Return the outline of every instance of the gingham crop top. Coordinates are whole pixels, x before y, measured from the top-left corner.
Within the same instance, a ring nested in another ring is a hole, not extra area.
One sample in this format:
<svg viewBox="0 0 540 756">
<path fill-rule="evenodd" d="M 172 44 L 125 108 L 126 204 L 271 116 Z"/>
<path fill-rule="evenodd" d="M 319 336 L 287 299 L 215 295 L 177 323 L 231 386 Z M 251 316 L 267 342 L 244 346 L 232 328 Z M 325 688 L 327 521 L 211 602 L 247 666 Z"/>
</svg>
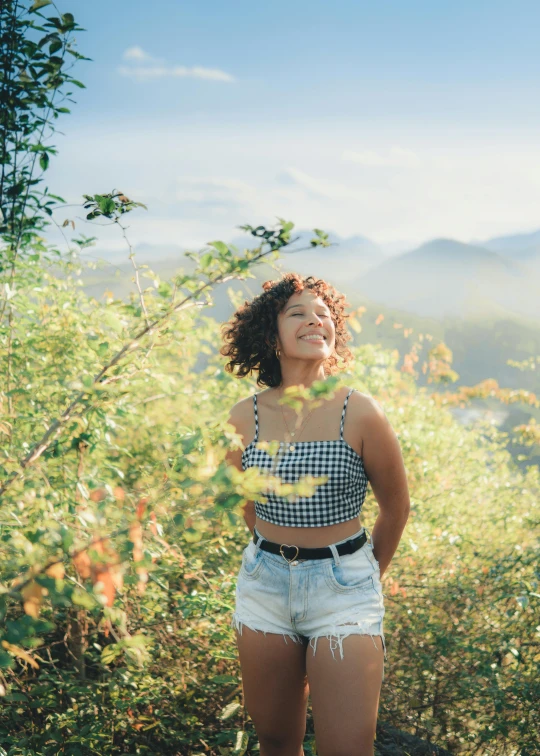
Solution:
<svg viewBox="0 0 540 756">
<path fill-rule="evenodd" d="M 242 468 L 254 467 L 280 478 L 283 483 L 297 483 L 303 475 L 328 476 L 327 482 L 316 486 L 315 493 L 310 497 L 291 495 L 291 502 L 271 491 L 265 492 L 266 501 L 255 501 L 256 514 L 260 519 L 279 525 L 293 527 L 319 527 L 343 522 L 356 517 L 360 512 L 366 496 L 368 480 L 362 458 L 342 437 L 347 404 L 353 388 L 345 399 L 341 419 L 340 438 L 335 440 L 279 442 L 278 462 L 266 451 L 257 447 L 259 429 L 257 403 L 257 394 L 253 395 L 255 423 L 255 437 L 242 453 Z"/>
</svg>

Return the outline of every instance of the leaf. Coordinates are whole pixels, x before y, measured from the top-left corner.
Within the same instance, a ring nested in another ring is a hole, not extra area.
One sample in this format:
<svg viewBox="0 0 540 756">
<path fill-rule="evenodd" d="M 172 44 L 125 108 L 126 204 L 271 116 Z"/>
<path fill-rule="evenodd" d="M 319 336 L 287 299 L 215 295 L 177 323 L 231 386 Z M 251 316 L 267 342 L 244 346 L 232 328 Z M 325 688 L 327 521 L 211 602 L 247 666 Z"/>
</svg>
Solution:
<svg viewBox="0 0 540 756">
<path fill-rule="evenodd" d="M 211 253 L 205 253 L 205 254 L 201 256 L 201 265 L 202 267 L 206 267 L 212 262 L 213 258 L 213 257 Z"/>
<path fill-rule="evenodd" d="M 91 574 L 91 561 L 89 556 L 86 550 L 75 555 L 72 559 L 72 561 L 79 575 L 84 579 L 89 578 Z"/>
<path fill-rule="evenodd" d="M 120 320 L 117 315 L 110 311 L 106 310 L 103 316 L 104 320 L 115 332 L 120 333 L 122 332 L 124 326 Z"/>
<path fill-rule="evenodd" d="M 102 650 L 101 655 L 101 660 L 104 664 L 108 664 L 116 659 L 122 652 L 122 647 L 118 644 L 114 643 L 107 646 Z"/>
<path fill-rule="evenodd" d="M 17 657 L 22 659 L 28 663 L 36 669 L 39 669 L 39 665 L 29 653 L 23 649 L 4 640 L 2 640 L 2 646 L 12 654 Z"/>
<path fill-rule="evenodd" d="M 228 248 L 226 244 L 224 242 L 220 241 L 215 241 L 211 242 L 208 242 L 207 245 L 212 247 L 216 249 L 220 254 L 225 254 L 228 252 Z"/>
<path fill-rule="evenodd" d="M 48 168 L 49 162 L 49 156 L 47 152 L 42 152 L 40 155 L 39 160 L 40 166 L 44 171 Z"/>
<path fill-rule="evenodd" d="M 52 0 L 35 0 L 35 1 L 31 7 L 30 6 L 29 12 L 35 12 L 43 7 L 44 7 L 52 3 Z"/>
<path fill-rule="evenodd" d="M 201 540 L 203 533 L 193 528 L 188 528 L 184 530 L 183 535 L 184 540 L 190 543 L 195 543 Z"/>
<path fill-rule="evenodd" d="M 212 677 L 211 680 L 212 682 L 220 684 L 235 683 L 237 682 L 237 678 L 235 676 L 228 674 L 220 674 Z"/>
<path fill-rule="evenodd" d="M 107 564 L 96 569 L 93 575 L 93 581 L 94 589 L 97 589 L 96 593 L 100 599 L 105 598 L 105 605 L 110 607 L 114 605 L 115 591 L 115 587 L 112 573 L 110 568 Z"/>
<path fill-rule="evenodd" d="M 95 609 L 96 603 L 92 596 L 86 591 L 78 588 L 75 588 L 72 593 L 71 598 L 73 604 L 89 609 Z"/>
<path fill-rule="evenodd" d="M 64 566 L 62 562 L 58 562 L 53 564 L 44 571 L 50 577 L 57 579 L 62 579 L 65 574 L 65 570 Z"/>
<path fill-rule="evenodd" d="M 224 721 L 230 718 L 235 714 L 241 709 L 241 705 L 239 702 L 233 701 L 223 708 L 221 712 L 218 717 L 220 720 Z"/>
<path fill-rule="evenodd" d="M 21 594 L 23 598 L 23 605 L 25 613 L 34 618 L 34 619 L 38 619 L 43 597 L 47 592 L 49 591 L 34 580 L 32 580 L 22 589 Z"/>
<path fill-rule="evenodd" d="M 237 733 L 235 745 L 234 749 L 232 753 L 239 756 L 243 756 L 246 752 L 249 740 L 248 732 L 243 731 L 238 731 Z"/>
<path fill-rule="evenodd" d="M 14 693 L 7 694 L 5 698 L 5 700 L 9 702 L 16 701 L 23 701 L 27 702 L 29 700 L 27 696 L 25 694 L 18 692 L 12 692 Z"/>
</svg>

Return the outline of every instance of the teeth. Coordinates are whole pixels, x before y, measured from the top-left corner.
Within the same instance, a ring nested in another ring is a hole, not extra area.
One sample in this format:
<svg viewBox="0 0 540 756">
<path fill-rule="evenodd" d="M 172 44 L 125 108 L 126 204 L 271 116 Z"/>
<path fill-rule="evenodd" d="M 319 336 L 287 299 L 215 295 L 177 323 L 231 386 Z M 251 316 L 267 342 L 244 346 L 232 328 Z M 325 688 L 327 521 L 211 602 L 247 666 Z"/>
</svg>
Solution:
<svg viewBox="0 0 540 756">
<path fill-rule="evenodd" d="M 305 336 L 301 337 L 302 339 L 307 340 L 318 340 L 322 341 L 325 340 L 324 337 L 316 335 L 308 335 L 310 336 Z"/>
</svg>

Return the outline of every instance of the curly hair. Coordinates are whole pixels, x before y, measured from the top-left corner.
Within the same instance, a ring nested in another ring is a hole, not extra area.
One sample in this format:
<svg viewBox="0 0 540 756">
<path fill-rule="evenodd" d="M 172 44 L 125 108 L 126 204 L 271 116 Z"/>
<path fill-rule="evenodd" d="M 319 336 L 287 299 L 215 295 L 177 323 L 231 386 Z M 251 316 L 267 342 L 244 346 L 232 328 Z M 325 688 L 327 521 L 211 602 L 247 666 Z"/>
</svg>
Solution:
<svg viewBox="0 0 540 756">
<path fill-rule="evenodd" d="M 327 358 L 324 364 L 325 375 L 332 375 L 348 365 L 354 356 L 345 344 L 352 338 L 346 327 L 346 318 L 350 316 L 344 313 L 345 307 L 349 305 L 344 295 L 322 279 L 317 279 L 312 276 L 304 277 L 297 273 L 286 273 L 277 281 L 267 281 L 262 284 L 264 292 L 258 295 L 250 302 L 246 301 L 234 314 L 230 320 L 221 326 L 223 339 L 227 342 L 220 350 L 221 355 L 230 358 L 225 367 L 226 372 L 233 373 L 237 366 L 237 376 L 242 377 L 254 371 L 258 371 L 257 386 L 278 387 L 282 380 L 280 364 L 275 352 L 277 334 L 277 314 L 281 312 L 292 295 L 305 289 L 310 289 L 323 300 L 330 310 L 335 329 L 335 352 Z M 338 357 L 343 361 L 343 365 L 338 367 Z"/>
</svg>

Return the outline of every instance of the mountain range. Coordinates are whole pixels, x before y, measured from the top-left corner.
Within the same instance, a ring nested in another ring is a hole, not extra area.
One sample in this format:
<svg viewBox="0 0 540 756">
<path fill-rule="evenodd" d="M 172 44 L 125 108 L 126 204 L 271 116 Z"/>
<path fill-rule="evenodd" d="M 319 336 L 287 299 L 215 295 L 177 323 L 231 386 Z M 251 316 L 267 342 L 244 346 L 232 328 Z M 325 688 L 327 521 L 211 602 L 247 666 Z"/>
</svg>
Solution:
<svg viewBox="0 0 540 756">
<path fill-rule="evenodd" d="M 311 230 L 292 231 L 291 237 L 296 241 L 282 250 L 282 258 L 274 264 L 284 272 L 292 271 L 323 277 L 342 290 L 348 297 L 363 296 L 382 305 L 429 318 L 451 317 L 477 320 L 511 318 L 540 322 L 540 230 L 530 233 L 496 237 L 473 243 L 467 243 L 448 238 L 436 238 L 411 249 L 393 254 L 365 236 L 356 235 L 345 238 L 329 231 L 330 247 L 310 247 L 310 239 L 315 236 Z M 148 265 L 163 278 L 171 276 L 181 267 L 187 272 L 194 268 L 193 261 L 184 256 L 185 249 L 143 244 L 135 247 L 137 261 Z M 127 262 L 97 271 L 88 271 L 83 278 L 87 292 L 99 297 L 108 286 L 121 299 L 133 288 L 131 264 Z M 239 251 L 257 246 L 261 240 L 248 234 L 232 237 L 228 243 L 236 246 Z M 266 264 L 257 268 L 257 278 L 275 278 L 280 274 Z M 114 270 L 120 271 L 120 277 L 114 280 Z"/>
</svg>

